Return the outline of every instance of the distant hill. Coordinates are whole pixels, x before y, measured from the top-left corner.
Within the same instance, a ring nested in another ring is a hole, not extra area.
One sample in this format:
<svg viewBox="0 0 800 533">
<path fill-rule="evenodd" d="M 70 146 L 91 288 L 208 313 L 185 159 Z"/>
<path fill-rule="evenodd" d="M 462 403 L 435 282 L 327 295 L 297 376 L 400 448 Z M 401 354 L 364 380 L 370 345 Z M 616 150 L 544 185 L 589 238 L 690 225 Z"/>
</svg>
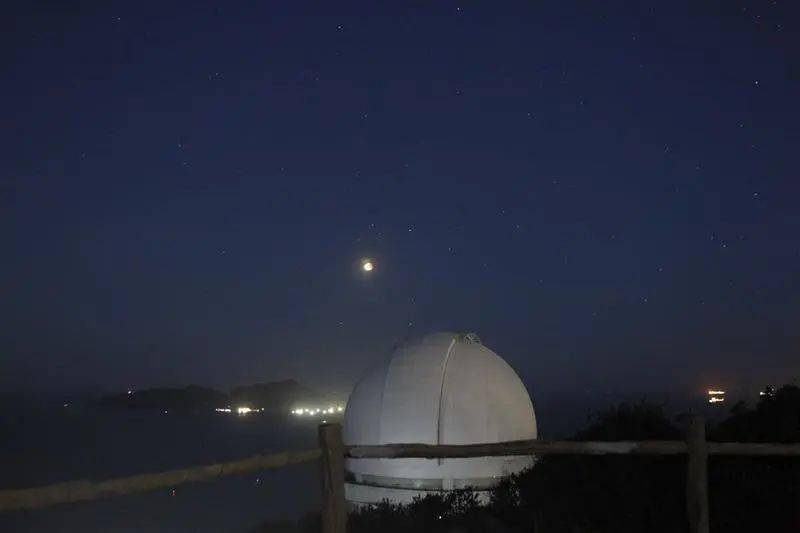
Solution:
<svg viewBox="0 0 800 533">
<path fill-rule="evenodd" d="M 267 410 L 288 410 L 298 403 L 318 403 L 323 399 L 315 392 L 292 379 L 282 381 L 261 383 L 234 388 L 230 394 L 230 403 L 238 406 L 263 407 Z"/>
<path fill-rule="evenodd" d="M 300 403 L 316 403 L 322 401 L 322 396 L 292 379 L 282 381 L 261 383 L 234 388 L 229 394 L 209 388 L 193 385 L 181 388 L 160 388 L 139 390 L 103 397 L 95 403 L 100 406 L 119 408 L 175 410 L 189 411 L 194 410 L 208 410 L 228 406 L 247 406 L 253 408 L 263 408 L 268 411 L 285 411 Z"/>
<path fill-rule="evenodd" d="M 123 408 L 191 410 L 201 409 L 205 410 L 227 405 L 228 401 L 227 394 L 208 388 L 192 385 L 182 388 L 164 388 L 139 390 L 121 394 L 103 397 L 97 403 L 103 406 Z"/>
</svg>

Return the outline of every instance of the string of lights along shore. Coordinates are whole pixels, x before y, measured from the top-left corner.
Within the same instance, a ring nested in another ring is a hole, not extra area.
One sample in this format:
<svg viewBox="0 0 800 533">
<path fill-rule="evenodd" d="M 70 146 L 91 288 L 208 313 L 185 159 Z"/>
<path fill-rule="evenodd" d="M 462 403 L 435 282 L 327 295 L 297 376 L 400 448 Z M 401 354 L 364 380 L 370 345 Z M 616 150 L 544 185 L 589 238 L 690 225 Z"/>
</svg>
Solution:
<svg viewBox="0 0 800 533">
<path fill-rule="evenodd" d="M 317 407 L 311 407 L 295 408 L 290 411 L 292 415 L 299 416 L 313 416 L 339 414 L 343 413 L 344 409 L 344 405 L 335 405 L 337 406 Z M 215 412 L 224 413 L 234 413 L 240 415 L 247 415 L 253 413 L 261 413 L 265 411 L 265 408 L 254 408 L 246 406 L 240 406 L 235 408 L 231 407 L 214 408 Z"/>
<path fill-rule="evenodd" d="M 339 405 L 337 406 L 330 406 L 326 408 L 315 407 L 309 408 L 299 408 L 291 410 L 291 414 L 298 416 L 311 416 L 342 413 L 344 410 L 344 406 Z"/>
</svg>

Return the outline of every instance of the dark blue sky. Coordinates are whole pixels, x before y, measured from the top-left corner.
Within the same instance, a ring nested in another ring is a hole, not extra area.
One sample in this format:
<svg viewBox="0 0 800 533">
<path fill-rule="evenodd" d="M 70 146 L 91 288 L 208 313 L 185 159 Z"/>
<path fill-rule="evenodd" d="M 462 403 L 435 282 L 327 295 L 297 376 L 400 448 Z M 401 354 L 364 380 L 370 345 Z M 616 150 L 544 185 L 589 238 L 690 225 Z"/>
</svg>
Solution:
<svg viewBox="0 0 800 533">
<path fill-rule="evenodd" d="M 15 390 L 108 389 L 196 383 L 223 386 L 288 377 L 345 390 L 367 365 L 407 336 L 440 329 L 472 330 L 517 368 L 535 396 L 557 391 L 702 391 L 706 386 L 755 387 L 800 376 L 800 183 L 798 155 L 800 144 L 800 18 L 794 2 L 669 2 L 585 2 L 471 3 L 349 4 L 321 2 L 117 3 L 18 2 L 2 16 L 0 106 L 0 387 Z M 368 278 L 357 270 L 360 258 L 373 257 L 378 267 Z"/>
</svg>

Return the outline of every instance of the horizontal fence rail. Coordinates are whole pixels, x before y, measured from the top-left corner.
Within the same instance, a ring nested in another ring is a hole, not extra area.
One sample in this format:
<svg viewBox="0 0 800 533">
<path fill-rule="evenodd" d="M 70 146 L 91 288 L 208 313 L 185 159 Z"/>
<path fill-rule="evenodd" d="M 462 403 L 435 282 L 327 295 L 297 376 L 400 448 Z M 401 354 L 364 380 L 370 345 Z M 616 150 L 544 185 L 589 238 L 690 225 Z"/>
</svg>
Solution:
<svg viewBox="0 0 800 533">
<path fill-rule="evenodd" d="M 559 454 L 572 455 L 637 454 L 652 454 L 665 455 L 684 454 L 687 450 L 686 443 L 679 441 L 645 441 L 597 442 L 520 440 L 501 443 L 485 444 L 446 445 L 398 444 L 355 446 L 345 448 L 345 455 L 353 459 L 363 458 L 469 458 L 491 456 L 514 456 Z"/>
<path fill-rule="evenodd" d="M 762 443 L 713 442 L 707 442 L 708 451 L 709 455 L 748 456 L 800 456 L 800 444 Z"/>
<path fill-rule="evenodd" d="M 259 455 L 240 460 L 179 469 L 158 473 L 143 474 L 97 482 L 86 480 L 62 483 L 42 487 L 23 489 L 0 490 L 0 511 L 38 508 L 59 504 L 93 500 L 116 495 L 123 495 L 175 487 L 184 483 L 208 481 L 225 476 L 240 475 L 316 461 L 320 456 L 320 449 L 284 452 L 267 455 Z"/>
<path fill-rule="evenodd" d="M 344 451 L 347 457 L 356 459 L 377 458 L 426 458 L 430 459 L 445 458 L 467 458 L 493 456 L 560 455 L 618 455 L 622 454 L 641 455 L 676 455 L 688 453 L 687 443 L 683 441 L 558 441 L 522 440 L 499 443 L 456 445 L 398 444 L 346 446 Z M 713 442 L 706 442 L 708 455 L 786 456 L 800 456 L 800 444 Z"/>
</svg>

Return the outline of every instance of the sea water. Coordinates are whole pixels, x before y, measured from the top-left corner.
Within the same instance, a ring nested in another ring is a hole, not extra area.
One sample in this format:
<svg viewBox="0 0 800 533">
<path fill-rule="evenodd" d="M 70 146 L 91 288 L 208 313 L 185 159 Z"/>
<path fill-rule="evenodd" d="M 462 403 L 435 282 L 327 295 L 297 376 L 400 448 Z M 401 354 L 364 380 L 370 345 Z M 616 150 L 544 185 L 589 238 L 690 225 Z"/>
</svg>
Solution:
<svg viewBox="0 0 800 533">
<path fill-rule="evenodd" d="M 81 479 L 99 480 L 245 458 L 260 453 L 316 448 L 316 428 L 319 421 L 275 414 L 253 413 L 243 416 L 232 413 L 184 413 L 149 410 L 109 410 L 68 406 L 5 413 L 0 416 L 0 489 L 31 487 Z M 317 463 L 310 463 L 275 470 L 174 487 L 143 494 L 116 496 L 96 501 L 55 506 L 45 509 L 0 513 L 0 532 L 249 532 L 267 520 L 296 519 L 319 506 Z"/>
</svg>

